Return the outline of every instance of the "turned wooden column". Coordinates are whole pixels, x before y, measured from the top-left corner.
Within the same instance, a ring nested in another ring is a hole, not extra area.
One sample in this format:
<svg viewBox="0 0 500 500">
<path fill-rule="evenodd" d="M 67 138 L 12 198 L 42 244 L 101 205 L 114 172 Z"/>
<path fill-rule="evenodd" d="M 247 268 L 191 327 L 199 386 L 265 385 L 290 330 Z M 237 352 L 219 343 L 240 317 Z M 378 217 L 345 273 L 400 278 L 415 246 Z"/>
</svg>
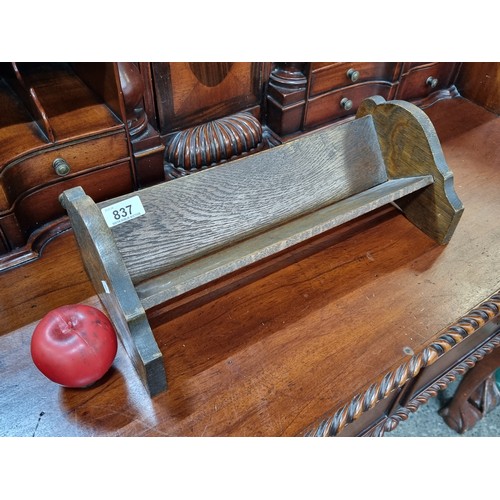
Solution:
<svg viewBox="0 0 500 500">
<path fill-rule="evenodd" d="M 306 101 L 307 81 L 306 73 L 308 63 L 298 62 L 281 62 L 276 63 L 270 75 L 267 92 L 267 124 L 273 131 L 281 136 L 286 136 L 301 131 Z"/>
<path fill-rule="evenodd" d="M 150 94 L 147 83 L 150 79 L 149 66 L 140 65 L 130 62 L 118 62 L 118 67 L 123 96 L 128 131 L 132 147 L 137 187 L 144 187 L 165 180 L 163 165 L 163 154 L 165 148 L 155 127 L 145 109 L 145 100 Z M 146 74 L 141 73 L 140 66 Z"/>
<path fill-rule="evenodd" d="M 130 62 L 117 62 L 118 67 L 120 82 L 122 89 L 128 128 L 131 136 L 136 136 L 147 127 L 148 118 L 143 107 L 144 85 L 140 72 L 136 65 Z"/>
</svg>

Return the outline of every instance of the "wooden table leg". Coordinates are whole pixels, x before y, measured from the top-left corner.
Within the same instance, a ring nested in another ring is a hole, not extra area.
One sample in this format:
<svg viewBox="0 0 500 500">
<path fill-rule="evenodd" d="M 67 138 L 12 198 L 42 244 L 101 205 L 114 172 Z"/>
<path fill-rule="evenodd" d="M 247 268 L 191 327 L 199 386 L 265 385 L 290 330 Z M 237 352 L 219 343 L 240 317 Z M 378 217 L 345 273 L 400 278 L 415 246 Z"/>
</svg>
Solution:
<svg viewBox="0 0 500 500">
<path fill-rule="evenodd" d="M 473 368 L 464 375 L 453 398 L 439 412 L 447 425 L 458 433 L 462 434 L 469 430 L 489 412 L 495 408 L 500 402 L 500 391 L 496 384 L 495 377 L 495 371 L 500 368 L 500 349 L 496 349 L 482 360 Z"/>
</svg>

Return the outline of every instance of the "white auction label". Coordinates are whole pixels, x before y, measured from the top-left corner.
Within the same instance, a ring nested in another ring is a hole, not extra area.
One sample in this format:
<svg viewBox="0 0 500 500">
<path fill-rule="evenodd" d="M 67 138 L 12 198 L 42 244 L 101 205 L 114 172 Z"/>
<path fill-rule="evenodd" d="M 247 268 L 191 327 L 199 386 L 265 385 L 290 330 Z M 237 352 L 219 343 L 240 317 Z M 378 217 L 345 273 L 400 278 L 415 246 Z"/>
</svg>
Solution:
<svg viewBox="0 0 500 500">
<path fill-rule="evenodd" d="M 108 226 L 111 227 L 115 226 L 133 219 L 145 214 L 145 211 L 139 196 L 134 196 L 101 209 L 103 215 Z"/>
</svg>

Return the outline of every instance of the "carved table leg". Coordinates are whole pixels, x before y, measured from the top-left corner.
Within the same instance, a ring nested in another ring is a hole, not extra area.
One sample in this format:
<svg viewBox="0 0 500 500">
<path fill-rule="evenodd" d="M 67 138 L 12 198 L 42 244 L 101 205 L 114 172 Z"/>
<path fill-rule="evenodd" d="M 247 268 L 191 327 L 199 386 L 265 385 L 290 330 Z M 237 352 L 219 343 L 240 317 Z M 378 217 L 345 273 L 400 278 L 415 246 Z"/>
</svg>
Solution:
<svg viewBox="0 0 500 500">
<path fill-rule="evenodd" d="M 450 402 L 439 411 L 445 422 L 452 429 L 461 434 L 472 428 L 475 424 L 500 403 L 500 391 L 497 386 L 495 380 L 495 372 L 500 366 L 500 349 L 495 349 L 490 355 L 486 357 L 473 368 L 465 374 L 454 396 Z"/>
</svg>

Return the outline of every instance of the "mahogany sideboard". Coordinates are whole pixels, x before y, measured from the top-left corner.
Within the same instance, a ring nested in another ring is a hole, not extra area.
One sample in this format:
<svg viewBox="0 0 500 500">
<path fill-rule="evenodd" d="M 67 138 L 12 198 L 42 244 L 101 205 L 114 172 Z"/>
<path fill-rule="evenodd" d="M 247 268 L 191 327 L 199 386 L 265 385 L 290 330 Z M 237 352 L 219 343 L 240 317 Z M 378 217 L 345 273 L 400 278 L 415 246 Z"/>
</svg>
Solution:
<svg viewBox="0 0 500 500">
<path fill-rule="evenodd" d="M 1 178 L 5 210 L 1 214 L 5 263 L 1 273 L 0 390 L 0 436 L 217 436 L 383 435 L 459 375 L 472 374 L 482 359 L 494 359 L 500 338 L 499 210 L 500 105 L 498 64 L 418 63 L 343 64 L 339 63 L 221 63 L 214 67 L 184 63 L 138 63 L 120 71 L 119 64 L 62 65 L 60 70 L 69 83 L 65 96 L 79 96 L 66 110 L 70 118 L 58 121 L 57 101 L 46 85 L 58 71 L 33 68 L 36 86 L 22 65 L 2 67 L 2 101 L 13 107 L 11 118 L 2 115 L 2 133 L 11 134 L 3 153 Z M 29 354 L 29 342 L 36 322 L 53 307 L 80 301 L 102 308 L 85 273 L 73 236 L 63 216 L 48 209 L 39 220 L 36 202 L 49 207 L 59 191 L 80 181 L 104 197 L 133 190 L 268 148 L 313 129 L 350 119 L 360 100 L 375 92 L 389 98 L 408 98 L 424 108 L 434 124 L 465 212 L 453 238 L 445 247 L 436 244 L 409 223 L 394 207 L 388 206 L 346 224 L 259 267 L 223 282 L 224 296 L 216 290 L 185 298 L 150 320 L 159 345 L 169 360 L 170 390 L 150 400 L 121 347 L 111 371 L 99 384 L 85 390 L 65 389 L 50 382 L 35 369 Z M 493 362 L 470 387 L 470 395 L 454 414 L 476 410 L 472 419 L 481 417 L 497 400 L 490 376 L 497 364 Z M 190 152 L 190 140 L 206 136 L 208 122 L 234 136 L 234 149 Z M 32 135 L 29 152 L 14 142 L 16 129 Z M 40 113 L 24 106 L 22 84 Z M 56 166 L 66 163 L 71 172 L 59 175 Z M 243 86 L 217 87 L 232 78 Z"/>
<path fill-rule="evenodd" d="M 68 227 L 64 211 L 58 202 L 59 193 L 80 184 L 97 201 L 104 200 L 275 145 L 315 128 L 352 118 L 362 99 L 373 95 L 409 100 L 424 106 L 440 98 L 458 95 L 455 83 L 461 63 L 111 63 L 24 63 L 0 63 L 0 270 L 21 264 L 38 257 L 43 244 Z"/>
</svg>

